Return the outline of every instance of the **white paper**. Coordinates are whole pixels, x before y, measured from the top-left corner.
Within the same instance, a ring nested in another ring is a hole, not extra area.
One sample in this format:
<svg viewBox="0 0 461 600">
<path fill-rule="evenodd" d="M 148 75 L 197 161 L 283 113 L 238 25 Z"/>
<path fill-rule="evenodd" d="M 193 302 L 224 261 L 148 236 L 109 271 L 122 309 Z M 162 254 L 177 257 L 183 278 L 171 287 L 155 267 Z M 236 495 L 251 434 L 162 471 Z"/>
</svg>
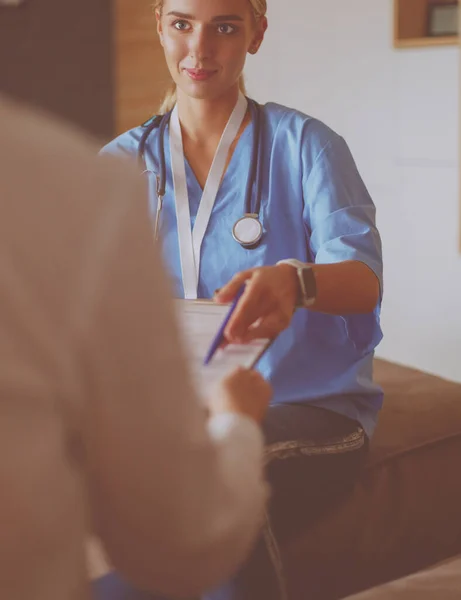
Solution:
<svg viewBox="0 0 461 600">
<path fill-rule="evenodd" d="M 204 392 L 240 366 L 246 368 L 252 368 L 269 344 L 269 340 L 263 339 L 253 341 L 247 344 L 230 344 L 217 351 L 208 365 L 203 364 L 211 344 L 220 328 L 229 310 L 229 305 L 220 305 L 209 301 L 175 300 L 182 337 L 190 358 L 193 375 L 200 390 Z"/>
</svg>

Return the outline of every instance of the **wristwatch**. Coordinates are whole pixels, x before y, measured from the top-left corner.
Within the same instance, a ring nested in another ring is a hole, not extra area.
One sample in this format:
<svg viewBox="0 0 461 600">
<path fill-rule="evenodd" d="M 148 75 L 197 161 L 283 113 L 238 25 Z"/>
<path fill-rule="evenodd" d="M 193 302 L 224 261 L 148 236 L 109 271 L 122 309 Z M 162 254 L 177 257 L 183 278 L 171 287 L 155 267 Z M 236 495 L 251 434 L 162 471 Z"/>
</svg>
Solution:
<svg viewBox="0 0 461 600">
<path fill-rule="evenodd" d="M 284 264 L 288 264 L 292 266 L 296 269 L 299 284 L 298 289 L 297 306 L 305 308 L 312 306 L 316 299 L 317 294 L 315 274 L 311 266 L 296 259 L 285 259 L 277 262 L 277 265 Z"/>
</svg>

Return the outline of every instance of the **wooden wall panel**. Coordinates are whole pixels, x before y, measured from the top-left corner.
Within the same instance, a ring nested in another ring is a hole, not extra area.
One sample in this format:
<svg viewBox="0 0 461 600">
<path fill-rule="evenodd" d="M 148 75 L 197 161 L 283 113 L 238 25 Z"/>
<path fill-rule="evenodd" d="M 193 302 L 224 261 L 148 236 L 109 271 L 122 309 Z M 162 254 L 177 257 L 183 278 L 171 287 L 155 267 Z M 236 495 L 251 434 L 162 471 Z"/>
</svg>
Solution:
<svg viewBox="0 0 461 600">
<path fill-rule="evenodd" d="M 163 51 L 157 36 L 155 18 L 150 0 L 115 0 L 114 20 L 115 42 L 115 111 L 116 133 L 120 133 L 140 124 L 154 114 L 170 81 L 169 74 L 164 60 Z"/>
</svg>

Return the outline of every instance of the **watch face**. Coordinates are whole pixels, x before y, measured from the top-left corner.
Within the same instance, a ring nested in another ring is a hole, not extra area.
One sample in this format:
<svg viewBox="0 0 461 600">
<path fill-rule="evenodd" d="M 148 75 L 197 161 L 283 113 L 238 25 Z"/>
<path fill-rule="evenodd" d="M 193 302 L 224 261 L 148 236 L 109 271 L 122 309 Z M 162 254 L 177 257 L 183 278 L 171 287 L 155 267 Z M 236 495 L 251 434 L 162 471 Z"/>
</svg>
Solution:
<svg viewBox="0 0 461 600">
<path fill-rule="evenodd" d="M 310 301 L 316 299 L 316 284 L 315 275 L 313 269 L 309 267 L 301 269 L 301 274 L 303 281 L 305 296 L 304 301 Z"/>
</svg>

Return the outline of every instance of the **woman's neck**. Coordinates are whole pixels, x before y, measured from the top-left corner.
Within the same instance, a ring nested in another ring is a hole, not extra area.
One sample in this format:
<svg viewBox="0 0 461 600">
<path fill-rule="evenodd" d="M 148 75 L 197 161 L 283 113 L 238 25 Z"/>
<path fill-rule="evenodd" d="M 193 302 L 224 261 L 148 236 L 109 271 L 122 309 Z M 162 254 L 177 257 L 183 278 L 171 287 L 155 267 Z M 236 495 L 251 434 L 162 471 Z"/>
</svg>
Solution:
<svg viewBox="0 0 461 600">
<path fill-rule="evenodd" d="M 220 139 L 238 100 L 239 89 L 237 85 L 233 90 L 228 92 L 223 96 L 217 99 L 211 100 L 206 100 L 190 98 L 178 90 L 177 100 L 179 116 L 183 137 L 194 144 L 202 145 L 216 139 Z"/>
</svg>

